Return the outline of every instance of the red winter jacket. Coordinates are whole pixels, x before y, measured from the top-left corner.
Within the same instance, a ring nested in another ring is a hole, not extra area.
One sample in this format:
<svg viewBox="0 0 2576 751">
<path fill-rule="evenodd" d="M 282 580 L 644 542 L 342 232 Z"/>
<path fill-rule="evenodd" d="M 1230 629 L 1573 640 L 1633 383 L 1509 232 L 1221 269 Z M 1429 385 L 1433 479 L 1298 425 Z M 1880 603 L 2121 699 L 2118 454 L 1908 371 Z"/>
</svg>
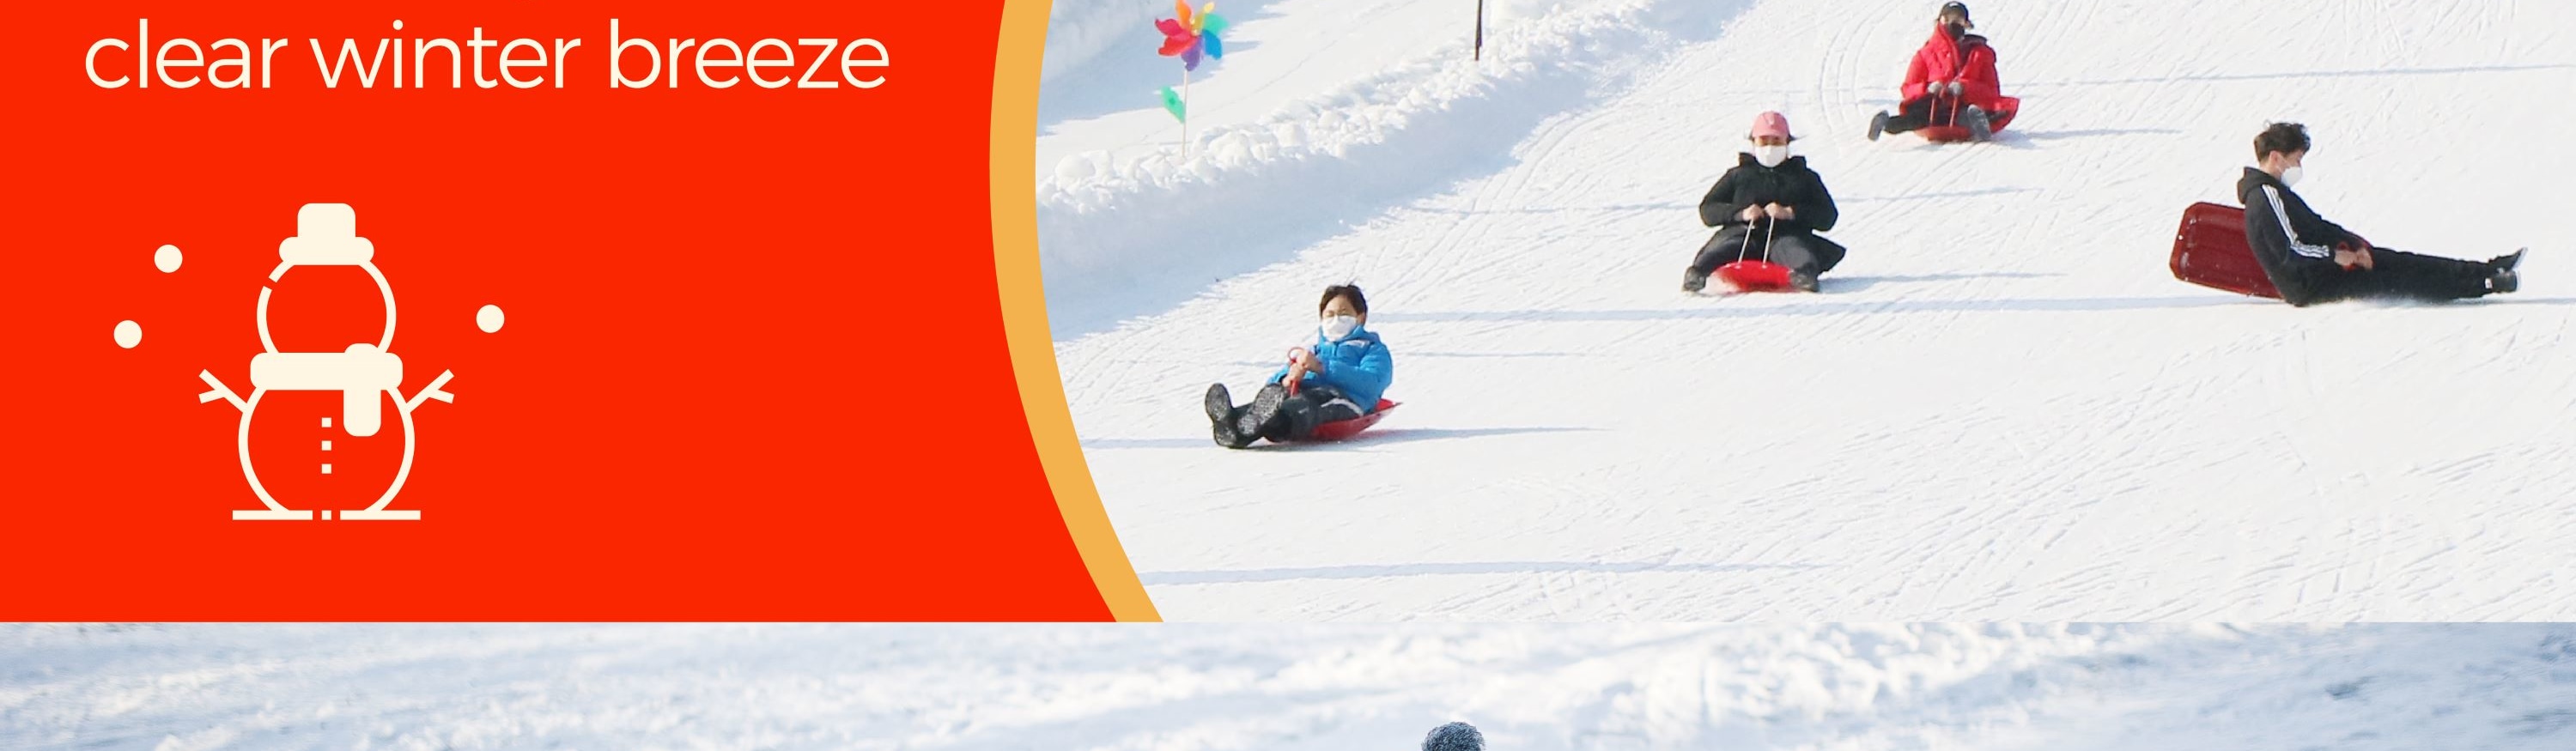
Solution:
<svg viewBox="0 0 2576 751">
<path fill-rule="evenodd" d="M 1911 102 L 1930 94 L 1931 87 L 1957 81 L 1963 85 L 1963 102 L 1970 105 L 1986 106 L 1990 111 L 2002 96 L 1996 68 L 1996 54 L 1982 35 L 1970 34 L 1955 40 L 1937 25 L 1932 37 L 1917 53 L 1909 66 L 1902 94 L 1904 101 Z"/>
</svg>

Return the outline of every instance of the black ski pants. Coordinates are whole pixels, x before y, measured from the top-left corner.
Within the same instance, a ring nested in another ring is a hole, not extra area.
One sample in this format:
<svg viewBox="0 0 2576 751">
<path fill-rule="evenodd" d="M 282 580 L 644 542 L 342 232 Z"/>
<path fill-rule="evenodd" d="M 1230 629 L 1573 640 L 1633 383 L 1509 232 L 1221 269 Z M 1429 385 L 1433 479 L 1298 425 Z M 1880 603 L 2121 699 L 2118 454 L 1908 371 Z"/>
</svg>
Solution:
<svg viewBox="0 0 2576 751">
<path fill-rule="evenodd" d="M 2297 306 L 2356 299 L 2407 299 L 2436 301 L 2475 298 L 2488 294 L 2487 280 L 2495 270 L 2489 263 L 2416 254 L 2384 248 L 2372 249 L 2374 268 L 2366 270 L 2356 267 L 2348 271 L 2331 268 L 2307 275 L 2304 291 L 2282 290 L 2285 300 Z"/>
<path fill-rule="evenodd" d="M 1246 436 L 1266 439 L 1276 442 L 1300 440 L 1310 437 L 1319 425 L 1356 418 L 1365 414 L 1365 408 L 1336 388 L 1318 384 L 1303 384 L 1294 395 L 1288 395 L 1284 385 L 1273 383 L 1265 385 L 1253 402 L 1233 409 L 1232 417 L 1239 418 L 1265 398 L 1279 399 L 1277 410 Z"/>
<path fill-rule="evenodd" d="M 1967 106 L 1963 102 L 1954 108 L 1949 97 L 1924 96 L 1905 103 L 1887 122 L 1884 133 L 1904 133 L 1938 125 L 1945 126 L 1954 124 L 1957 117 L 1965 113 Z"/>
</svg>

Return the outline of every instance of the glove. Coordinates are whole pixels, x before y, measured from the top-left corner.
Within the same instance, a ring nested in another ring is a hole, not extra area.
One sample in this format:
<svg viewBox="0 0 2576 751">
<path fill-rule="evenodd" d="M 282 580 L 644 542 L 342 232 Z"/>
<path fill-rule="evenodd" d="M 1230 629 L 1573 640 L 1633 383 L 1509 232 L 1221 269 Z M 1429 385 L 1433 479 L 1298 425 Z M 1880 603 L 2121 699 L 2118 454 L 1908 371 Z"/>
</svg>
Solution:
<svg viewBox="0 0 2576 751">
<path fill-rule="evenodd" d="M 1964 92 L 1964 88 L 1961 82 L 1955 81 L 1947 83 L 1947 91 L 1950 96 L 1954 98 L 1962 96 Z"/>
</svg>

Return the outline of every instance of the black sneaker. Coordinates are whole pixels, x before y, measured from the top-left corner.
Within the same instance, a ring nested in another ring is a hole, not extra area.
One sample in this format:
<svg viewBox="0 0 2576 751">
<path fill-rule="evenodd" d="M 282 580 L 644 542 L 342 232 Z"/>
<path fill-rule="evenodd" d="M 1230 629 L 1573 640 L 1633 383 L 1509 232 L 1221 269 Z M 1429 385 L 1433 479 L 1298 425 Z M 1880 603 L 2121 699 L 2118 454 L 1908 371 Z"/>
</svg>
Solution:
<svg viewBox="0 0 2576 751">
<path fill-rule="evenodd" d="M 1818 292 L 1820 288 L 1820 282 L 1816 276 L 1802 271 L 1792 271 L 1789 278 L 1791 285 L 1798 290 L 1811 293 Z"/>
<path fill-rule="evenodd" d="M 1986 113 L 1980 107 L 1970 106 L 1961 118 L 1966 126 L 1973 141 L 1982 142 L 1990 140 L 1992 136 L 1991 123 Z"/>
<path fill-rule="evenodd" d="M 1265 386 L 1257 393 L 1253 401 L 1240 410 L 1235 422 L 1235 432 L 1242 436 L 1245 443 L 1262 435 L 1270 423 L 1278 416 L 1288 396 L 1285 386 L 1274 383 Z"/>
<path fill-rule="evenodd" d="M 2488 292 L 2492 294 L 2512 293 L 2518 291 L 2518 273 L 2509 267 L 2499 267 L 2491 273 L 2487 280 Z"/>
<path fill-rule="evenodd" d="M 1891 117 L 1889 113 L 1881 111 L 1873 117 L 1868 130 L 1868 140 L 1875 142 L 1884 133 Z"/>
<path fill-rule="evenodd" d="M 1212 384 L 1205 396 L 1204 407 L 1212 425 L 1212 436 L 1216 443 L 1227 448 L 1242 448 L 1250 444 L 1250 440 L 1236 429 L 1236 410 L 1231 402 L 1228 390 L 1221 384 Z"/>
<path fill-rule="evenodd" d="M 1682 282 L 1682 291 L 1695 294 L 1701 292 L 1705 288 L 1709 274 L 1694 267 L 1686 269 L 1684 278 Z"/>
<path fill-rule="evenodd" d="M 2524 248 L 2507 255 L 2497 257 L 2487 262 L 2492 266 L 2505 271 L 2514 271 L 2528 249 Z"/>
</svg>

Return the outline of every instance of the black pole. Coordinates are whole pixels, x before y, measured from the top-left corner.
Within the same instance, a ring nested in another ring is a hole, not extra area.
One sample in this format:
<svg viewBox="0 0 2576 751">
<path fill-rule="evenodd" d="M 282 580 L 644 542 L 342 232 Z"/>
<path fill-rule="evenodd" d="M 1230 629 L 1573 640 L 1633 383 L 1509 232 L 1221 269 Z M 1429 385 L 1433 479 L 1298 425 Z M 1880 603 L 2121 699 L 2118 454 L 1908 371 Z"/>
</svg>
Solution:
<svg viewBox="0 0 2576 751">
<path fill-rule="evenodd" d="M 1484 0 L 1478 0 L 1474 42 L 1474 51 L 1471 59 L 1480 61 L 1481 53 Z"/>
</svg>

